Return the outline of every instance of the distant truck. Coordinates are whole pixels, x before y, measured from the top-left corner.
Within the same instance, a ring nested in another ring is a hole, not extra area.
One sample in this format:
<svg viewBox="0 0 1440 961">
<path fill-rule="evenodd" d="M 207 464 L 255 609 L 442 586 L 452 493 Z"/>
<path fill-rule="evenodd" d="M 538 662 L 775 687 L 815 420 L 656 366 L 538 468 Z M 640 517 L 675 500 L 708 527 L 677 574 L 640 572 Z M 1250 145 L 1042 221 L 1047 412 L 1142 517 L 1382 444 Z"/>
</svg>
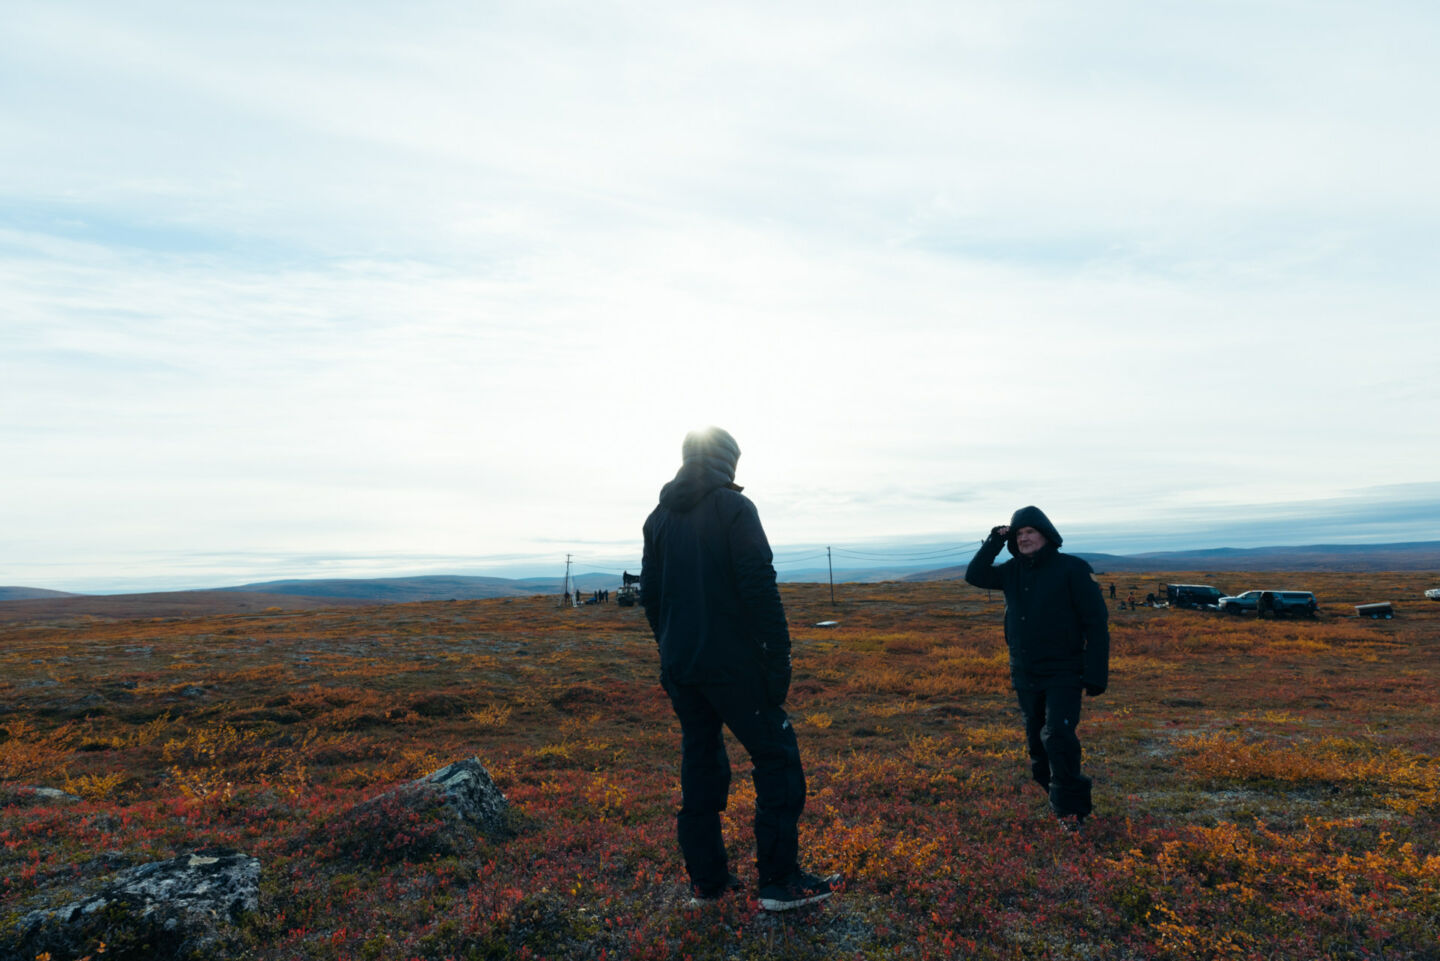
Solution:
<svg viewBox="0 0 1440 961">
<path fill-rule="evenodd" d="M 1276 616 L 1287 615 L 1315 617 L 1318 609 L 1318 604 L 1313 592 L 1284 590 L 1250 590 L 1237 595 L 1221 597 L 1218 603 L 1219 609 L 1227 613 L 1242 614 L 1248 611 L 1259 612 L 1262 596 L 1267 596 L 1270 603 L 1269 612 Z"/>
<path fill-rule="evenodd" d="M 1166 589 L 1166 598 L 1170 607 L 1200 610 L 1218 610 L 1220 598 L 1224 596 L 1224 592 L 1214 586 L 1190 584 L 1167 584 Z"/>
</svg>

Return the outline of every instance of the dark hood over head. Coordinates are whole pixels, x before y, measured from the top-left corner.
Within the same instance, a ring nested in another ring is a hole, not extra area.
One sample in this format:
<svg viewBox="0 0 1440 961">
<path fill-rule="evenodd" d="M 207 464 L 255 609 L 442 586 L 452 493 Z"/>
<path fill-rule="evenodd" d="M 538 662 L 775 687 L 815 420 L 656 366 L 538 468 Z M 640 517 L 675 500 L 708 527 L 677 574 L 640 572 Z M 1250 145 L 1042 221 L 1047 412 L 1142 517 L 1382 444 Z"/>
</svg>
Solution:
<svg viewBox="0 0 1440 961">
<path fill-rule="evenodd" d="M 1026 506 L 1014 512 L 1010 521 L 1007 548 L 1012 555 L 1020 556 L 1016 544 L 1016 533 L 1020 527 L 1033 527 L 1049 541 L 1050 548 L 1057 549 L 1062 545 L 1063 539 L 1051 521 L 1037 506 Z"/>
<path fill-rule="evenodd" d="M 683 512 L 690 510 L 711 491 L 721 487 L 742 489 L 733 483 L 741 448 L 727 431 L 713 426 L 689 432 L 682 443 L 682 464 L 674 479 L 661 489 L 659 501 L 660 505 L 674 511 Z"/>
</svg>

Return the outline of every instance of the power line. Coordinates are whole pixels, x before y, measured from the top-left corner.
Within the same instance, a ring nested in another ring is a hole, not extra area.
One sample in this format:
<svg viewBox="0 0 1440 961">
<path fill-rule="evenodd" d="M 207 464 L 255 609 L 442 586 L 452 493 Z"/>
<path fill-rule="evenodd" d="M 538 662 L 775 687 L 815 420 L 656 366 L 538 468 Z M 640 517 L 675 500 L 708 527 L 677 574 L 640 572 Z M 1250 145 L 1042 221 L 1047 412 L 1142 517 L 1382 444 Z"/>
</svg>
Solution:
<svg viewBox="0 0 1440 961">
<path fill-rule="evenodd" d="M 813 549 L 805 549 L 773 556 L 773 560 L 783 562 L 795 559 L 800 559 L 823 555 L 826 549 L 815 548 Z"/>
<path fill-rule="evenodd" d="M 824 558 L 830 566 L 833 575 L 833 559 L 834 555 L 871 560 L 909 560 L 918 561 L 938 559 L 954 555 L 974 554 L 976 547 L 959 546 L 919 551 L 872 551 L 839 546 L 780 555 L 772 557 L 772 564 L 777 567 L 788 567 Z M 567 584 L 572 563 L 576 573 L 626 574 L 632 566 L 638 569 L 642 566 L 640 561 L 628 564 L 623 569 L 586 564 L 571 559 L 575 556 L 567 553 Z"/>
<path fill-rule="evenodd" d="M 908 558 L 923 559 L 940 557 L 957 554 L 966 554 L 973 553 L 979 548 L 969 547 L 955 547 L 915 552 L 888 552 L 866 551 L 837 547 L 835 552 L 849 556 L 870 558 L 895 559 Z"/>
<path fill-rule="evenodd" d="M 827 552 L 821 551 L 813 554 L 782 560 L 777 559 L 771 562 L 776 566 L 789 566 L 814 560 L 827 556 Z"/>
</svg>

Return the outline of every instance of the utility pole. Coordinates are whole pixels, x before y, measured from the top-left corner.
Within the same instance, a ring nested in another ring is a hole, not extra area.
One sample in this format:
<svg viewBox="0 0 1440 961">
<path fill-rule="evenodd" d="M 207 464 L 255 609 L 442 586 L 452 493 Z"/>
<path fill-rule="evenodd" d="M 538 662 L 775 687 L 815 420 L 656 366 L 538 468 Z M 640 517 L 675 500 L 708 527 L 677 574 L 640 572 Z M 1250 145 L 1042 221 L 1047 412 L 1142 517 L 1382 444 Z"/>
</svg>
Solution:
<svg viewBox="0 0 1440 961">
<path fill-rule="evenodd" d="M 832 607 L 836 605 L 834 593 L 833 564 L 831 557 L 831 548 L 827 545 L 827 566 L 829 570 L 830 594 L 832 603 Z"/>
<path fill-rule="evenodd" d="M 568 600 L 570 593 L 570 572 L 572 555 L 567 553 L 566 560 L 566 567 L 563 590 L 564 592 L 563 597 L 559 606 L 565 606 L 565 601 Z"/>
</svg>

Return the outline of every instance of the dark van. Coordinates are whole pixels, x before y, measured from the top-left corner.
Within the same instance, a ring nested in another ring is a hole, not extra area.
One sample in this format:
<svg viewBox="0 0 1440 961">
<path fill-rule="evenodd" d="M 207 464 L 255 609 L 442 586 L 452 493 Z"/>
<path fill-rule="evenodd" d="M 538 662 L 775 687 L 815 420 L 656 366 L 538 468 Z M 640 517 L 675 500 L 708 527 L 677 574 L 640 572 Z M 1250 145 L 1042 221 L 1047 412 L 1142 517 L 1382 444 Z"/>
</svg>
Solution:
<svg viewBox="0 0 1440 961">
<path fill-rule="evenodd" d="M 1212 586 L 1188 584 L 1170 584 L 1165 587 L 1169 607 L 1202 610 L 1218 610 L 1218 603 L 1224 592 Z"/>
</svg>

